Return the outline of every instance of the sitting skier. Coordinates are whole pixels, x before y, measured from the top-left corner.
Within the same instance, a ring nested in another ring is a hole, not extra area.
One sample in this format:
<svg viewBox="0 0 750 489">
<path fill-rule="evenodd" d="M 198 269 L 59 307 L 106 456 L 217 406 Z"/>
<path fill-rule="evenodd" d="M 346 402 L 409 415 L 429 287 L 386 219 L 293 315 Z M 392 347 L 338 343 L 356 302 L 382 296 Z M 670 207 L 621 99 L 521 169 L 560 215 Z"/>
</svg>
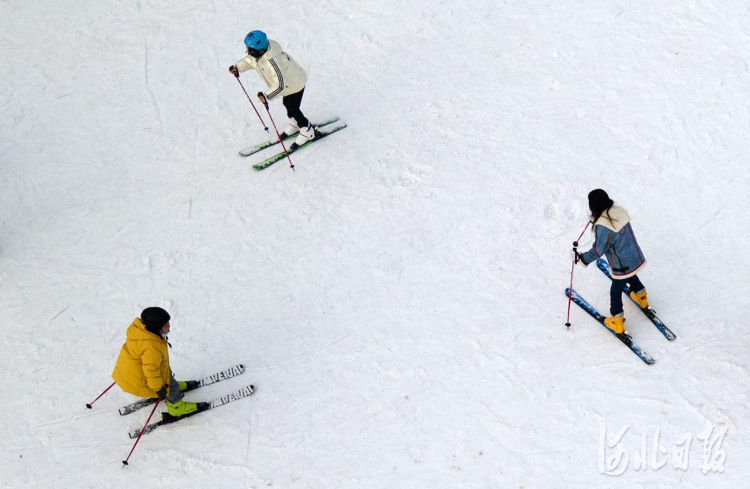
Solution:
<svg viewBox="0 0 750 489">
<path fill-rule="evenodd" d="M 589 193 L 588 198 L 592 221 L 594 225 L 595 240 L 591 249 L 583 254 L 577 253 L 577 260 L 586 265 L 605 255 L 611 269 L 612 277 L 610 292 L 610 317 L 604 319 L 606 326 L 616 333 L 621 334 L 625 331 L 623 310 L 622 293 L 627 284 L 631 288 L 630 297 L 642 308 L 649 307 L 646 290 L 636 274 L 645 265 L 646 261 L 636 239 L 630 223 L 630 217 L 626 210 L 614 204 L 605 191 L 601 189 L 595 189 Z"/>
<path fill-rule="evenodd" d="M 254 68 L 268 87 L 267 92 L 258 92 L 257 96 L 264 105 L 282 94 L 282 102 L 286 109 L 289 120 L 288 126 L 281 134 L 282 138 L 293 134 L 299 130 L 299 134 L 292 145 L 292 150 L 315 138 L 317 133 L 300 108 L 307 78 L 305 71 L 286 53 L 276 41 L 268 39 L 265 33 L 256 29 L 247 34 L 244 41 L 248 55 L 229 67 L 229 71 L 237 77 L 241 73 Z"/>
<path fill-rule="evenodd" d="M 169 415 L 176 417 L 181 416 L 205 409 L 207 403 L 186 402 L 182 400 L 184 390 L 194 381 L 177 381 L 171 371 L 169 363 L 167 334 L 170 330 L 170 316 L 164 309 L 157 307 L 150 307 L 143 310 L 140 317 L 135 319 L 127 329 L 125 342 L 118 357 L 112 377 L 123 391 L 141 397 L 158 398 L 165 401 Z"/>
</svg>

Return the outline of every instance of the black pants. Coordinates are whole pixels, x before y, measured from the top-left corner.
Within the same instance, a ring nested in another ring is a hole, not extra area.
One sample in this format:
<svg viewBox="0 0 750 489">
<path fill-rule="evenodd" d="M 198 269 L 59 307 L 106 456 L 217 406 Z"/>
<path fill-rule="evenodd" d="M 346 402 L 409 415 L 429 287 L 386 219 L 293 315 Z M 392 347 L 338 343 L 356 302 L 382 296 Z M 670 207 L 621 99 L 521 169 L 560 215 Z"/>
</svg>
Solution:
<svg viewBox="0 0 750 489">
<path fill-rule="evenodd" d="M 625 279 L 615 279 L 611 281 L 610 296 L 611 301 L 610 304 L 610 312 L 612 316 L 614 316 L 623 312 L 623 308 L 622 293 L 626 284 L 630 286 L 630 291 L 637 292 L 645 288 L 637 276 L 635 275 Z"/>
<path fill-rule="evenodd" d="M 298 92 L 282 97 L 282 102 L 286 109 L 288 118 L 295 120 L 299 128 L 306 128 L 310 123 L 300 109 L 300 107 L 304 91 L 304 88 Z"/>
</svg>

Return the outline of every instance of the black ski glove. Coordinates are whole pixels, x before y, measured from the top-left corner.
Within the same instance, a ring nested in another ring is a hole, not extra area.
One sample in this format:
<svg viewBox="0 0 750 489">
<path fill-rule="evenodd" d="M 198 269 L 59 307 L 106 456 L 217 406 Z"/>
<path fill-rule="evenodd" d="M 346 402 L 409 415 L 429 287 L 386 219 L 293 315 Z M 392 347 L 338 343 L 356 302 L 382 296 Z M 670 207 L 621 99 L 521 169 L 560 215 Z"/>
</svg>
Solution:
<svg viewBox="0 0 750 489">
<path fill-rule="evenodd" d="M 239 77 L 239 72 L 236 66 L 234 65 L 233 65 L 229 67 L 229 72 L 233 74 L 235 77 Z"/>
<path fill-rule="evenodd" d="M 167 385 L 164 385 L 160 390 L 156 392 L 157 395 L 160 400 L 165 400 L 167 397 Z"/>
</svg>

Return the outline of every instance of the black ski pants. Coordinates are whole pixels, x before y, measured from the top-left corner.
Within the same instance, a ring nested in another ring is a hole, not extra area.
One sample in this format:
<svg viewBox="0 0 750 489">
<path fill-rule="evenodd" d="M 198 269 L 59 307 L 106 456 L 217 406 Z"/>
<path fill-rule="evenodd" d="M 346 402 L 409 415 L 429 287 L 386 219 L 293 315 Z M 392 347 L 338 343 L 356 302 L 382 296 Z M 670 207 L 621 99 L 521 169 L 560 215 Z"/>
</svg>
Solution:
<svg viewBox="0 0 750 489">
<path fill-rule="evenodd" d="M 626 285 L 630 285 L 630 290 L 637 292 L 643 289 L 644 287 L 642 283 L 636 275 L 625 279 L 614 279 L 611 281 L 610 294 L 610 312 L 612 316 L 614 316 L 623 312 L 623 307 L 622 294 Z"/>
<path fill-rule="evenodd" d="M 308 126 L 309 122 L 300 109 L 302 99 L 304 92 L 304 88 L 298 92 L 282 97 L 282 102 L 287 111 L 287 115 L 290 119 L 294 119 L 300 129 Z"/>
</svg>

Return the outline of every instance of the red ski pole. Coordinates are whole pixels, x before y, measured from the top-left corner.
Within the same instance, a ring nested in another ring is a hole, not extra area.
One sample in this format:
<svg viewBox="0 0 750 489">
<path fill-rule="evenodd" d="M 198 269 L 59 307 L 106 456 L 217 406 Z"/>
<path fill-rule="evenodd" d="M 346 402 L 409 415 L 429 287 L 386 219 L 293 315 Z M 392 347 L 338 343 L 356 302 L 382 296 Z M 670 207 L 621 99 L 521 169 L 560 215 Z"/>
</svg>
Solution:
<svg viewBox="0 0 750 489">
<path fill-rule="evenodd" d="M 251 99 L 240 79 L 238 72 L 235 77 L 246 96 L 252 107 L 259 119 L 264 128 L 264 130 L 268 132 L 269 130 L 268 126 L 266 125 L 257 109 Z"/>
<path fill-rule="evenodd" d="M 133 452 L 135 448 L 142 436 L 148 424 L 161 400 L 162 399 L 158 399 L 155 404 L 149 416 L 139 434 L 139 435 L 130 451 L 130 452 L 125 460 L 123 460 L 123 468 L 128 465 L 128 461 Z"/>
<path fill-rule="evenodd" d="M 569 289 L 572 293 L 573 285 L 573 274 L 575 265 L 578 261 L 578 257 L 577 248 L 579 243 L 578 242 L 588 228 L 592 221 L 588 221 L 584 229 L 579 236 L 578 239 L 573 242 L 573 251 L 574 253 L 573 262 L 571 266 L 570 279 L 570 285 Z M 571 292 L 568 296 L 567 319 L 565 326 L 569 328 L 571 325 L 570 320 L 571 298 Z"/>
<path fill-rule="evenodd" d="M 95 399 L 89 403 L 85 404 L 88 409 L 92 409 L 92 404 L 98 400 L 101 397 L 116 384 L 114 382 L 101 393 Z"/>
<path fill-rule="evenodd" d="M 268 115 L 278 139 L 285 153 L 290 165 L 290 167 L 294 172 L 294 166 L 290 157 L 290 154 L 285 145 L 283 139 L 280 134 L 278 130 L 274 120 L 270 112 L 268 103 L 261 91 L 257 96 L 262 97 L 261 100 L 267 111 Z"/>
</svg>

